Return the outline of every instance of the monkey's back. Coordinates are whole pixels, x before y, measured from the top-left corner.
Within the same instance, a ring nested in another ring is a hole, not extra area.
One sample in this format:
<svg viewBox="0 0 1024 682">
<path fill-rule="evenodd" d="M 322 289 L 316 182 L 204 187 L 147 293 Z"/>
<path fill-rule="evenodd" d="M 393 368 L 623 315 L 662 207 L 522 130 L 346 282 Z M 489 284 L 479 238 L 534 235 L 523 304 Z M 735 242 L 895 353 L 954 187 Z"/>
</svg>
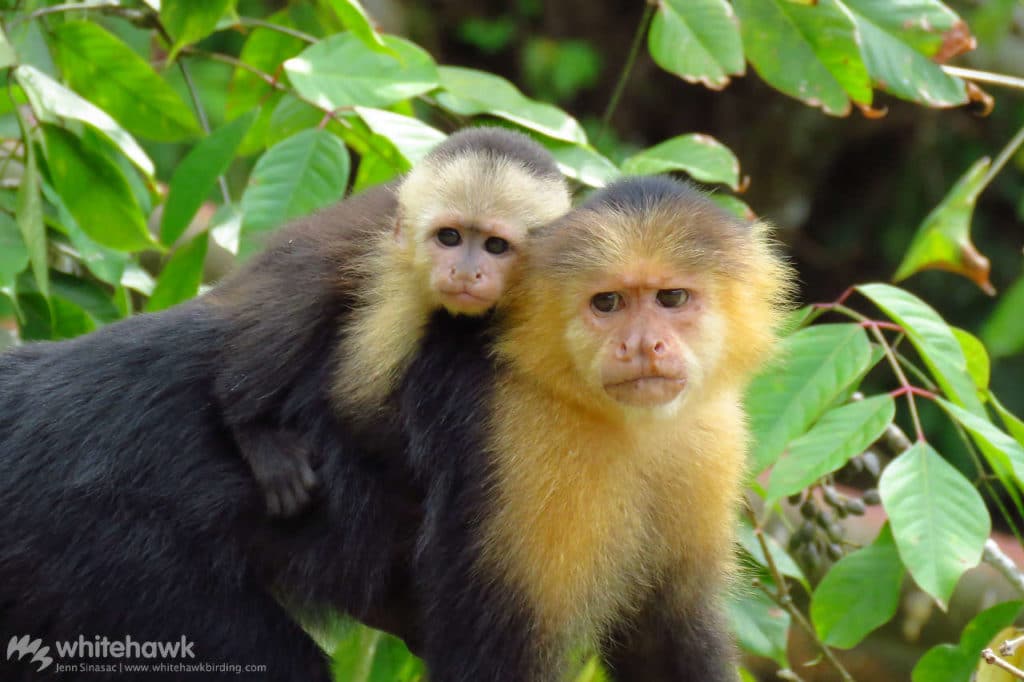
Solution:
<svg viewBox="0 0 1024 682">
<path fill-rule="evenodd" d="M 284 632 L 279 641 L 306 640 L 267 592 L 276 588 L 298 606 L 333 605 L 395 631 L 403 624 L 392 619 L 407 597 L 403 577 L 391 578 L 418 511 L 418 494 L 399 485 L 404 478 L 379 460 L 359 456 L 360 444 L 333 415 L 329 400 L 333 352 L 361 272 L 354 266 L 395 218 L 395 201 L 389 188 L 378 188 L 280 231 L 261 255 L 208 296 L 156 314 L 136 316 L 80 338 L 62 342 L 30 344 L 0 356 L 0 542 L 0 630 L 59 639 L 130 632 L 133 638 L 170 641 L 187 632 L 210 645 L 232 631 L 231 646 L 248 642 L 259 652 L 272 632 Z M 268 521 L 257 488 L 224 421 L 232 414 L 250 415 L 301 433 L 319 453 L 326 498 L 299 524 Z M 378 607 L 384 600 L 397 600 L 397 606 Z"/>
<path fill-rule="evenodd" d="M 14 632 L 35 632 L 44 625 L 57 626 L 69 635 L 117 625 L 118 616 L 147 594 L 147 580 L 158 579 L 161 567 L 171 574 L 181 553 L 217 548 L 208 555 L 231 553 L 223 544 L 211 545 L 208 540 L 219 535 L 229 517 L 258 502 L 241 464 L 234 459 L 210 393 L 210 351 L 219 341 L 219 330 L 201 305 L 191 304 L 153 315 L 140 315 L 70 341 L 31 344 L 0 355 L 0 522 L 0 624 Z M 96 613 L 107 613 L 112 623 L 97 622 Z M 82 608 L 90 600 L 102 609 Z"/>
</svg>

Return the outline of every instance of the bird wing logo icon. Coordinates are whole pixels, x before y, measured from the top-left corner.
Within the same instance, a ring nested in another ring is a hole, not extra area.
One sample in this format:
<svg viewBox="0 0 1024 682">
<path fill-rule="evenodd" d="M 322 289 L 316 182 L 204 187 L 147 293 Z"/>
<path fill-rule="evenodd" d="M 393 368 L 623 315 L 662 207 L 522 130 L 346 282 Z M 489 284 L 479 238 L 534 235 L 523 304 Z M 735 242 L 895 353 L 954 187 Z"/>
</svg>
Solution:
<svg viewBox="0 0 1024 682">
<path fill-rule="evenodd" d="M 41 671 L 52 665 L 53 659 L 48 655 L 50 650 L 48 646 L 44 646 L 41 639 L 32 639 L 30 635 L 25 635 L 21 637 L 12 636 L 7 647 L 7 660 L 20 660 L 31 654 L 31 662 L 39 664 L 37 671 Z"/>
</svg>

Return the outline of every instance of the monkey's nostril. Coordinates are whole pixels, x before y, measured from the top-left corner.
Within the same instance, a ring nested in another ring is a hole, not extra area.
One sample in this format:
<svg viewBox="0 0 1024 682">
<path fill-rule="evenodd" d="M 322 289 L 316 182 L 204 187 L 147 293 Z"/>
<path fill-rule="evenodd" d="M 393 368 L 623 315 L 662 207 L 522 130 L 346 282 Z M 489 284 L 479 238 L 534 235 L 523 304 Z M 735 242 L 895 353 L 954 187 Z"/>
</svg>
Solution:
<svg viewBox="0 0 1024 682">
<path fill-rule="evenodd" d="M 664 342 L 659 341 L 654 344 L 653 348 L 653 352 L 659 355 L 664 353 L 665 349 Z"/>
</svg>

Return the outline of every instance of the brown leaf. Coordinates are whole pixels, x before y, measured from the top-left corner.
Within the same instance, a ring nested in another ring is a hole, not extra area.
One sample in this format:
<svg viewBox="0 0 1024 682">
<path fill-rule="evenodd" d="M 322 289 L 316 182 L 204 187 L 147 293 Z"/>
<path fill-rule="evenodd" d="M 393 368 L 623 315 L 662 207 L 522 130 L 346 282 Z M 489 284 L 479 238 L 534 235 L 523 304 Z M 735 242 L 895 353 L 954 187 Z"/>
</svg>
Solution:
<svg viewBox="0 0 1024 682">
<path fill-rule="evenodd" d="M 869 105 L 856 102 L 854 103 L 866 119 L 872 120 L 884 118 L 888 113 L 888 107 L 875 108 Z"/>
<path fill-rule="evenodd" d="M 943 42 L 939 49 L 932 58 L 936 63 L 942 64 L 959 55 L 972 50 L 976 48 L 976 39 L 970 32 L 968 25 L 963 20 L 959 20 L 943 35 Z"/>
<path fill-rule="evenodd" d="M 994 107 L 994 98 L 975 83 L 970 81 L 966 81 L 966 90 L 969 102 L 967 106 L 970 112 L 981 117 L 987 117 L 992 111 Z"/>
</svg>

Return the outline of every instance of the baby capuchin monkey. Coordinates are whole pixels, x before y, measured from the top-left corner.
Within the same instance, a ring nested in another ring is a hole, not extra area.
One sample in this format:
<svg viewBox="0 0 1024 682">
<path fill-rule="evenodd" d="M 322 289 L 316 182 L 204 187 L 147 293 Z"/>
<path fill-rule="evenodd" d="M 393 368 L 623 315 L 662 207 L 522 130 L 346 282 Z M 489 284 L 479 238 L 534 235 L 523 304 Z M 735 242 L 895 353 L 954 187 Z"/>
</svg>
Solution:
<svg viewBox="0 0 1024 682">
<path fill-rule="evenodd" d="M 425 605 L 423 654 L 434 682 L 562 680 L 569 652 L 584 644 L 597 648 L 617 682 L 734 681 L 735 657 L 723 620 L 721 597 L 733 571 L 736 517 L 749 439 L 741 399 L 749 379 L 771 353 L 793 289 L 793 272 L 776 252 L 766 224 L 742 222 L 687 185 L 663 177 L 624 179 L 597 193 L 566 217 L 530 236 L 528 261 L 504 298 L 492 348 L 485 329 L 474 344 L 452 342 L 452 333 L 439 325 L 431 329 L 404 380 L 400 394 L 411 459 L 430 479 L 415 572 Z"/>
<path fill-rule="evenodd" d="M 484 316 L 495 306 L 520 258 L 522 242 L 531 230 L 564 215 L 572 205 L 569 190 L 550 153 L 525 135 L 500 128 L 474 128 L 454 133 L 400 181 L 364 192 L 280 231 L 266 251 L 209 296 L 229 322 L 230 333 L 216 387 L 232 436 L 262 489 L 271 516 L 293 516 L 308 506 L 317 482 L 308 442 L 289 423 L 288 414 L 308 413 L 308 404 L 324 395 L 324 386 L 333 385 L 334 403 L 322 408 L 336 410 L 372 437 L 391 430 L 385 404 L 416 350 L 435 310 L 459 316 Z"/>
</svg>

